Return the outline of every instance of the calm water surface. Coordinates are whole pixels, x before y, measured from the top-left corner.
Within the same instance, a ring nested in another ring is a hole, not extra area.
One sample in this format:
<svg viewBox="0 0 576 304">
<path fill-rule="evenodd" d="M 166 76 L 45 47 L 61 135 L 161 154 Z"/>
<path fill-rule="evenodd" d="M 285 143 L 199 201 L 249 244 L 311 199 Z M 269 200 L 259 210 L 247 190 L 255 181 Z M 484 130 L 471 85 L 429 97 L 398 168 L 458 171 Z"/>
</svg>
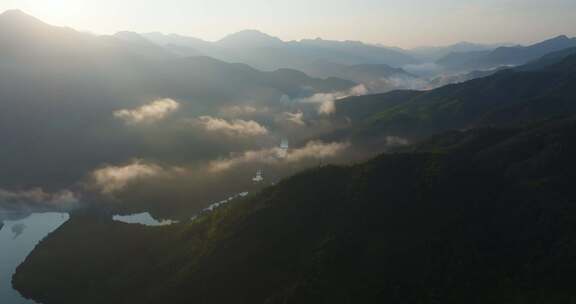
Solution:
<svg viewBox="0 0 576 304">
<path fill-rule="evenodd" d="M 171 225 L 177 223 L 177 221 L 168 220 L 164 220 L 160 221 L 155 219 L 148 213 L 141 213 L 137 214 L 128 215 L 124 216 L 118 215 L 113 216 L 113 220 L 130 224 L 139 224 L 149 226 L 162 226 Z"/>
<path fill-rule="evenodd" d="M 17 266 L 24 261 L 24 260 L 41 240 L 69 219 L 68 214 L 60 213 L 43 213 L 41 214 L 34 214 L 24 219 L 12 221 L 4 221 L 4 225 L 0 231 L 0 304 L 28 304 L 36 302 L 22 298 L 18 292 L 12 289 L 11 278 Z"/>
</svg>

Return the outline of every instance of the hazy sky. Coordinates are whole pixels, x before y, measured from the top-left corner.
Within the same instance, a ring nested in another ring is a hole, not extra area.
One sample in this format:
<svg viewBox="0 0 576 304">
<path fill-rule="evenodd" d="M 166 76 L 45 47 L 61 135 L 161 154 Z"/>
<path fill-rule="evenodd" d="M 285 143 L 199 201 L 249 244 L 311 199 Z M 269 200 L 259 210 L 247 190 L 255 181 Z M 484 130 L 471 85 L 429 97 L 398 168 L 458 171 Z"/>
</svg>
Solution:
<svg viewBox="0 0 576 304">
<path fill-rule="evenodd" d="M 559 34 L 576 35 L 576 0 L 352 0 L 0 0 L 0 10 L 19 8 L 51 24 L 68 26 L 97 33 L 111 33 L 121 30 L 131 30 L 141 32 L 157 31 L 183 34 L 215 41 L 227 34 L 244 29 L 258 29 L 286 40 L 318 37 L 341 40 L 358 40 L 395 46 L 408 47 L 423 45 L 442 45 L 464 40 L 478 42 L 531 42 Z"/>
</svg>

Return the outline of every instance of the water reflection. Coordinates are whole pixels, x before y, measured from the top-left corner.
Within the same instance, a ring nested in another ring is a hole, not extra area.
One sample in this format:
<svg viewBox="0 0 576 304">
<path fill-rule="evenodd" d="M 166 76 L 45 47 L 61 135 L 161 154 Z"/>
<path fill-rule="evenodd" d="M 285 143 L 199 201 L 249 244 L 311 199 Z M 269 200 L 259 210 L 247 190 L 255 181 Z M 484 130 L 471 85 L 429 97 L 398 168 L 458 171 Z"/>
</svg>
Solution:
<svg viewBox="0 0 576 304">
<path fill-rule="evenodd" d="M 16 223 L 12 225 L 11 230 L 13 234 L 13 240 L 19 237 L 24 231 L 27 227 L 24 223 Z"/>
<path fill-rule="evenodd" d="M 12 289 L 11 280 L 17 266 L 24 261 L 24 260 L 37 244 L 41 240 L 65 222 L 70 217 L 66 214 L 58 213 L 45 213 L 41 214 L 33 214 L 26 218 L 14 220 L 5 220 L 0 226 L 0 304 L 28 304 L 36 302 L 22 298 L 18 292 Z"/>
</svg>

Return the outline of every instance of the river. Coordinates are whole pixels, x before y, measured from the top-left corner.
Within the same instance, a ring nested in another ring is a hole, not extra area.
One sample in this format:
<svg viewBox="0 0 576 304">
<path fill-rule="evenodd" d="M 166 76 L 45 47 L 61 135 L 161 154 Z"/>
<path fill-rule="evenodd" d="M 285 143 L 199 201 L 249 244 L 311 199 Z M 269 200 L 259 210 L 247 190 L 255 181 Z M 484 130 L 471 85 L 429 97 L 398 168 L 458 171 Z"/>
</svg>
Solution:
<svg viewBox="0 0 576 304">
<path fill-rule="evenodd" d="M 37 213 L 22 219 L 10 221 L 5 219 L 4 224 L 0 231 L 0 304 L 32 304 L 36 302 L 24 299 L 17 291 L 12 288 L 11 279 L 18 265 L 23 262 L 38 243 L 50 233 L 68 220 L 69 215 L 64 213 Z"/>
</svg>

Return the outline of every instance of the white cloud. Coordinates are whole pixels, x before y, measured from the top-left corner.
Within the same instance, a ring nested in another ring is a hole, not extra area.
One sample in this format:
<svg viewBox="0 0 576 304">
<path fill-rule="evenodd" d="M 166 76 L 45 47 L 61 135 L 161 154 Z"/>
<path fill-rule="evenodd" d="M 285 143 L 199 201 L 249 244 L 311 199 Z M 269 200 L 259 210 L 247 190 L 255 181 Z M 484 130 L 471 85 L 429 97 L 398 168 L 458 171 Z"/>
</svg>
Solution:
<svg viewBox="0 0 576 304">
<path fill-rule="evenodd" d="M 267 135 L 269 133 L 267 128 L 261 125 L 257 122 L 252 120 L 246 121 L 248 120 L 235 119 L 230 121 L 223 119 L 210 116 L 202 116 L 195 120 L 196 124 L 201 127 L 205 130 L 209 132 L 218 132 L 230 136 L 236 136 L 247 137 Z"/>
<path fill-rule="evenodd" d="M 228 158 L 211 162 L 208 169 L 213 172 L 219 172 L 228 170 L 246 163 L 254 163 L 275 164 L 285 162 L 295 163 L 308 159 L 320 159 L 334 157 L 349 147 L 349 143 L 325 143 L 318 141 L 310 141 L 306 146 L 297 149 L 289 150 L 288 153 L 283 149 L 275 147 L 267 149 L 246 151 L 240 154 L 234 155 Z"/>
<path fill-rule="evenodd" d="M 133 183 L 143 179 L 156 177 L 169 176 L 175 173 L 181 173 L 183 169 L 177 168 L 164 168 L 156 164 L 145 162 L 137 159 L 126 165 L 120 166 L 108 166 L 95 170 L 91 174 L 92 180 L 95 186 L 104 194 L 110 194 L 122 190 Z"/>
<path fill-rule="evenodd" d="M 284 120 L 299 126 L 304 126 L 305 124 L 304 119 L 303 121 L 304 113 L 301 111 L 299 111 L 294 113 L 288 112 L 284 112 L 282 115 Z"/>
<path fill-rule="evenodd" d="M 335 101 L 339 99 L 346 98 L 352 96 L 358 96 L 362 95 L 367 94 L 368 90 L 364 85 L 359 85 L 350 89 L 350 90 L 331 93 L 322 93 L 314 94 L 313 96 L 297 100 L 299 102 L 303 103 L 307 103 L 318 104 L 318 113 L 322 115 L 329 115 L 334 113 L 335 109 Z"/>
<path fill-rule="evenodd" d="M 218 172 L 225 171 L 237 166 L 247 163 L 267 163 L 269 164 L 277 162 L 281 158 L 281 154 L 280 148 L 273 148 L 269 149 L 255 150 L 246 151 L 240 154 L 234 155 L 228 158 L 214 161 L 209 164 L 209 170 L 213 172 Z"/>
<path fill-rule="evenodd" d="M 128 124 L 153 123 L 165 119 L 169 115 L 174 112 L 178 110 L 180 106 L 179 103 L 171 99 L 159 99 L 135 109 L 125 109 L 119 110 L 114 112 L 114 116 L 125 121 Z"/>
<path fill-rule="evenodd" d="M 307 143 L 307 145 L 301 148 L 292 150 L 287 154 L 286 159 L 289 162 L 296 162 L 301 161 L 308 158 L 319 159 L 333 157 L 337 155 L 341 152 L 349 147 L 351 145 L 348 143 L 340 143 L 336 142 L 330 143 L 325 143 L 318 141 L 312 141 Z"/>
</svg>

